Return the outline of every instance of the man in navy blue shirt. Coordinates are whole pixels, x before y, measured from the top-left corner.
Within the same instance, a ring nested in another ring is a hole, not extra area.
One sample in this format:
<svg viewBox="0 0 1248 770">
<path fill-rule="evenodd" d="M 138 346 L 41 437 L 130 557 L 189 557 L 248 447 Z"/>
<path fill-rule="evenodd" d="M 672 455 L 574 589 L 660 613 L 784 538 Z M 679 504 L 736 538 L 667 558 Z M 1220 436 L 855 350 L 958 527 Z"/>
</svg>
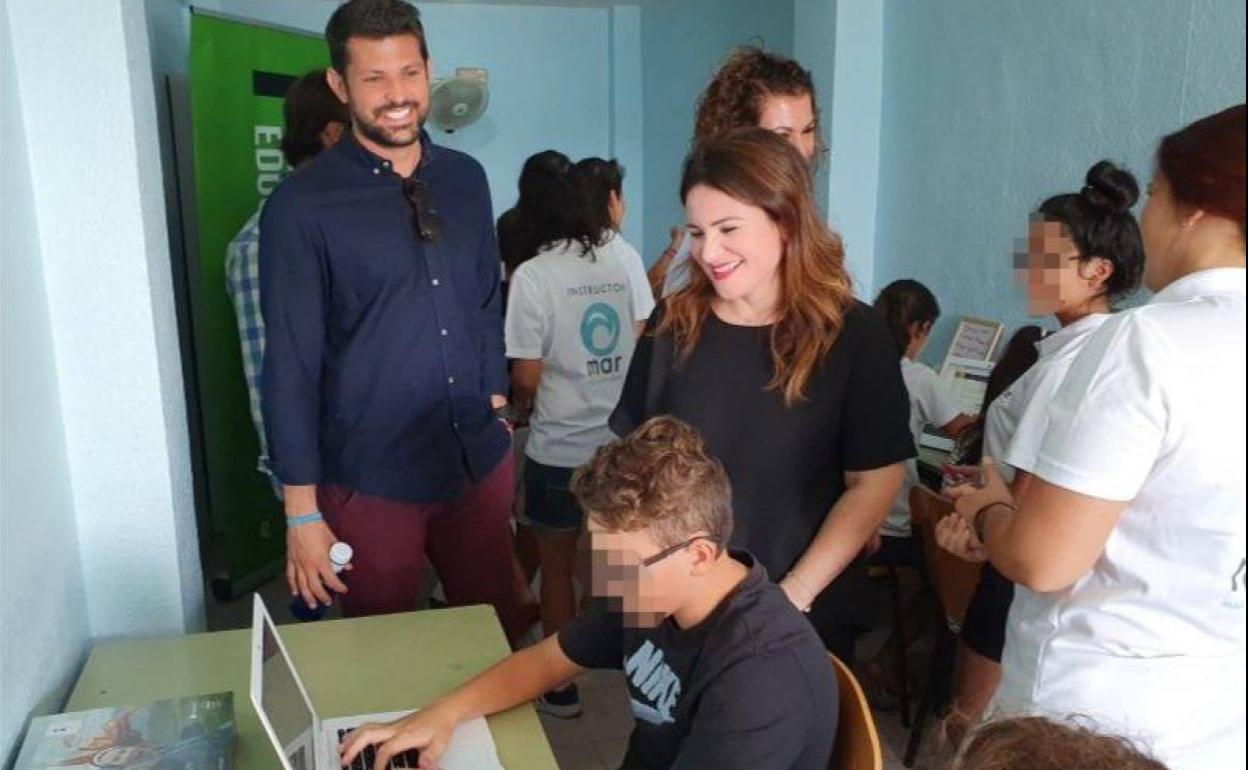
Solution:
<svg viewBox="0 0 1248 770">
<path fill-rule="evenodd" d="M 285 489 L 289 586 L 311 605 L 330 603 L 330 591 L 340 593 L 348 616 L 415 609 L 426 556 L 433 562 L 450 603 L 493 603 L 505 625 L 517 622 L 509 515 L 514 483 L 509 431 L 495 411 L 505 407 L 507 387 L 499 295 L 500 269 L 486 177 L 477 161 L 432 143 L 422 128 L 429 104 L 428 48 L 416 8 L 400 0 L 352 0 L 336 9 L 325 30 L 333 64 L 326 79 L 352 115 L 352 130 L 336 145 L 290 175 L 271 196 L 261 220 L 261 294 L 268 335 L 262 378 L 263 409 L 274 471 Z M 327 553 L 337 539 L 353 545 L 355 555 L 346 585 L 333 571 Z"/>
</svg>

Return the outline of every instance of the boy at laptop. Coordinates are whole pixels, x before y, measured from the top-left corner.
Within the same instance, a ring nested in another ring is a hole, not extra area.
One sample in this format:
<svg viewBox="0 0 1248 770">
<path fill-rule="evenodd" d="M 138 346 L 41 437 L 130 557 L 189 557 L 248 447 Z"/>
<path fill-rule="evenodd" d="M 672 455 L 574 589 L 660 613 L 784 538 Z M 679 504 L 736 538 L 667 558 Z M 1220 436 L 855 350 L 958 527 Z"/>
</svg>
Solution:
<svg viewBox="0 0 1248 770">
<path fill-rule="evenodd" d="M 824 770 L 831 751 L 837 717 L 837 692 L 834 670 L 814 630 L 749 554 L 726 549 L 732 532 L 731 490 L 724 470 L 692 427 L 672 417 L 656 417 L 641 425 L 632 435 L 604 446 L 573 478 L 572 490 L 587 513 L 594 602 L 584 614 L 538 645 L 513 654 L 456 690 L 398 722 L 360 726 L 340 747 L 346 765 L 367 745 L 376 745 L 378 769 L 396 754 L 413 747 L 421 751 L 421 767 L 434 767 L 458 721 L 504 711 L 566 684 L 591 667 L 624 670 L 636 723 L 622 767 L 626 769 Z"/>
</svg>

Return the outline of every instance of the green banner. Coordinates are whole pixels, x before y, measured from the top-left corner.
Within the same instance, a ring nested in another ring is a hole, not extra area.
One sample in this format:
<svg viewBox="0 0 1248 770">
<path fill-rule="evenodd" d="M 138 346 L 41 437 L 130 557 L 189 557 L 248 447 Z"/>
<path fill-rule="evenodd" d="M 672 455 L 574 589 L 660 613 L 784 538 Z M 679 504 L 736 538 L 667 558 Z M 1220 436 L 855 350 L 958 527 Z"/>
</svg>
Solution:
<svg viewBox="0 0 1248 770">
<path fill-rule="evenodd" d="M 214 575 L 214 593 L 234 595 L 255 586 L 280 568 L 284 550 L 283 512 L 266 477 L 256 469 L 260 446 L 251 420 L 236 318 L 226 287 L 225 258 L 227 245 L 288 170 L 280 150 L 283 95 L 291 82 L 306 71 L 328 65 L 327 46 L 321 37 L 210 15 L 196 9 L 191 18 L 191 60 L 190 65 L 197 255 L 189 275 L 196 375 L 198 383 L 207 494 L 214 533 L 223 538 L 226 576 Z"/>
</svg>

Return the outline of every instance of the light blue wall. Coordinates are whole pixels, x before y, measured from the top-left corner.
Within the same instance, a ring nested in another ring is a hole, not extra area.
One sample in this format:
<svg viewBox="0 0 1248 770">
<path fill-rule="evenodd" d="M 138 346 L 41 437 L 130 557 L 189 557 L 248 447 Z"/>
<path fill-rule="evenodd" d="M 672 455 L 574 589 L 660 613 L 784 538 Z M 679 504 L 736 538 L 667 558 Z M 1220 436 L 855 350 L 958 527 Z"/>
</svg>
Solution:
<svg viewBox="0 0 1248 770">
<path fill-rule="evenodd" d="M 1051 193 L 1080 188 L 1086 168 L 1104 156 L 1124 162 L 1144 180 L 1151 172 L 1151 155 L 1160 136 L 1210 112 L 1245 100 L 1245 12 L 1242 0 L 1052 0 L 1042 3 L 1019 0 L 887 0 L 885 21 L 882 137 L 876 271 L 877 287 L 900 277 L 914 277 L 931 286 L 946 310 L 929 350 L 933 357 L 944 356 L 956 315 L 967 314 L 1001 320 L 1012 328 L 1027 320 L 1024 301 L 1013 285 L 1009 265 L 1013 240 L 1025 233 L 1028 212 Z"/>
<path fill-rule="evenodd" d="M 853 279 L 856 294 L 869 302 L 874 290 L 877 209 L 879 201 L 878 181 L 881 155 L 880 134 L 883 79 L 883 7 L 881 3 L 856 0 L 836 0 L 833 89 L 829 116 L 830 134 L 828 168 L 828 218 L 833 228 L 839 232 L 844 242 L 846 266 Z"/>
<path fill-rule="evenodd" d="M 794 58 L 810 71 L 814 81 L 820 113 L 820 125 L 822 138 L 825 148 L 831 148 L 833 90 L 837 49 L 836 42 L 837 0 L 794 0 Z M 816 168 L 816 196 L 822 211 L 828 211 L 830 161 L 825 157 Z"/>
<path fill-rule="evenodd" d="M 612 112 L 631 117 L 640 111 L 636 99 L 640 89 L 629 86 L 627 67 L 615 78 L 610 58 L 614 46 L 624 46 L 618 54 L 628 59 L 635 57 L 636 23 L 624 18 L 613 34 L 611 8 L 580 8 L 427 3 L 419 5 L 428 36 L 436 75 L 451 74 L 457 66 L 478 66 L 490 70 L 490 106 L 482 120 L 450 136 L 432 128 L 435 141 L 468 152 L 483 164 L 489 177 L 496 215 L 515 202 L 518 174 L 525 159 L 535 152 L 554 148 L 576 159 L 591 155 L 608 156 L 615 144 L 619 158 L 638 182 L 645 176 L 641 157 L 629 154 L 640 149 L 639 139 L 616 141 L 611 120 Z M 289 26 L 320 34 L 337 3 L 330 0 L 220 0 L 202 4 L 237 16 Z M 611 103 L 615 92 L 623 103 Z"/>
<path fill-rule="evenodd" d="M 612 132 L 612 141 L 609 153 L 625 162 L 624 198 L 629 208 L 621 231 L 628 241 L 638 247 L 643 243 L 645 210 L 643 205 L 645 169 L 645 153 L 644 124 L 641 106 L 643 102 L 643 76 L 641 56 L 641 12 L 639 6 L 616 6 L 610 10 L 610 22 L 612 46 L 609 59 L 611 67 L 611 113 L 609 122 Z"/>
<path fill-rule="evenodd" d="M 89 632 L 72 497 L 50 320 L 23 122 L 10 117 L 20 113 L 21 103 L 7 9 L 0 5 L 0 100 L 8 117 L 0 123 L 0 255 L 4 275 L 0 287 L 0 587 L 0 757 L 4 767 L 30 712 L 48 713 L 57 709 L 85 653 Z"/>
<path fill-rule="evenodd" d="M 642 253 L 648 263 L 655 260 L 669 241 L 669 227 L 685 222 L 678 195 L 681 167 L 692 136 L 696 99 L 718 66 L 735 45 L 755 43 L 782 54 L 792 56 L 794 38 L 794 5 L 790 2 L 761 2 L 757 0 L 685 0 L 641 6 L 641 41 L 645 150 L 645 235 Z"/>
</svg>

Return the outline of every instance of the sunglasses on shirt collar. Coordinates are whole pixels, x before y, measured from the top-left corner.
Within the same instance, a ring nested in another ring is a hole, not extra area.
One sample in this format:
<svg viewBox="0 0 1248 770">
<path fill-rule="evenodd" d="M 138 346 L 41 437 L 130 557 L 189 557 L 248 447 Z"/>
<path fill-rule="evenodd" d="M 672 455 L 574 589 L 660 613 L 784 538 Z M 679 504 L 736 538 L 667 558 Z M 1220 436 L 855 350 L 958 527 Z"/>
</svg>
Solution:
<svg viewBox="0 0 1248 770">
<path fill-rule="evenodd" d="M 432 205 L 429 188 L 423 181 L 414 175 L 403 180 L 402 187 L 404 195 L 411 209 L 414 229 L 422 241 L 433 242 L 437 240 L 440 234 L 440 221 L 435 210 Z"/>
</svg>

